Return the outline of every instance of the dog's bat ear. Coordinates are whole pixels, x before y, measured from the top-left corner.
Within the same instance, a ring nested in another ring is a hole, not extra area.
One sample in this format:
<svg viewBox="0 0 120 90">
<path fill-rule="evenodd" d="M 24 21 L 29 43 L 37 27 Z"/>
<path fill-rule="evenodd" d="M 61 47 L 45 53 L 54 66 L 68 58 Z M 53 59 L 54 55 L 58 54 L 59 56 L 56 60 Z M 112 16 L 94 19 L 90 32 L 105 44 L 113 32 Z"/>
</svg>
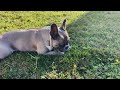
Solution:
<svg viewBox="0 0 120 90">
<path fill-rule="evenodd" d="M 56 24 L 52 24 L 51 27 L 50 36 L 51 34 L 51 36 L 54 40 L 58 38 L 59 34 L 58 33 L 58 28 Z"/>
<path fill-rule="evenodd" d="M 60 28 L 60 29 L 65 30 L 66 30 L 66 19 L 64 19 L 64 20 Z"/>
</svg>

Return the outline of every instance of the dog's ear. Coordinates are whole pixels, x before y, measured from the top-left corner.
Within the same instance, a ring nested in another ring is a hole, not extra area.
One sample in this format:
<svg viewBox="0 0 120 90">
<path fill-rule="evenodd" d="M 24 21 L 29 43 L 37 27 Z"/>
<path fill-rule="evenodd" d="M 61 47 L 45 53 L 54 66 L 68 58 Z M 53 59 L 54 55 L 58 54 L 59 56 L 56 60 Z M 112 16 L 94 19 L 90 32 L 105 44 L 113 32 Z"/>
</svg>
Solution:
<svg viewBox="0 0 120 90">
<path fill-rule="evenodd" d="M 60 29 L 65 30 L 66 30 L 66 19 L 64 19 L 64 20 L 60 28 Z"/>
<path fill-rule="evenodd" d="M 56 24 L 52 24 L 51 26 L 51 30 L 50 33 L 51 37 L 55 40 L 59 37 L 58 28 Z"/>
</svg>

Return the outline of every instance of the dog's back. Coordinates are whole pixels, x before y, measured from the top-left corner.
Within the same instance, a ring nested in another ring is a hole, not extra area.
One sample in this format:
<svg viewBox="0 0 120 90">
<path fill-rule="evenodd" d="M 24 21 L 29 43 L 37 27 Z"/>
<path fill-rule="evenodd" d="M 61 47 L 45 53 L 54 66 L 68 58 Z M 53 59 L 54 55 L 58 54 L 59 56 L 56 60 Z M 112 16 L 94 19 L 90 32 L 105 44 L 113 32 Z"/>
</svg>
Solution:
<svg viewBox="0 0 120 90">
<path fill-rule="evenodd" d="M 39 29 L 28 29 L 30 30 L 26 30 L 14 31 L 6 33 L 2 36 L 2 40 L 10 43 L 12 47 L 18 49 L 20 51 L 36 51 L 37 47 L 37 44 L 39 44 L 39 48 L 41 45 L 41 50 L 44 45 L 45 47 L 44 43 L 45 44 L 47 43 L 43 41 L 47 41 L 45 40 L 49 38 L 49 31 L 47 30 L 41 29 L 43 30 Z"/>
</svg>

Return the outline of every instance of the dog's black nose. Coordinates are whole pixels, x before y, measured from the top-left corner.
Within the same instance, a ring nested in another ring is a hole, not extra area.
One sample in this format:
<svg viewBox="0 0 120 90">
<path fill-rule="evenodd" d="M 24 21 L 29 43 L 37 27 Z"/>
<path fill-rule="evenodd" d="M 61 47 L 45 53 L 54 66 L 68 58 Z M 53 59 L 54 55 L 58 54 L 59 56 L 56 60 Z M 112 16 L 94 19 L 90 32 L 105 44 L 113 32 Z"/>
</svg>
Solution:
<svg viewBox="0 0 120 90">
<path fill-rule="evenodd" d="M 69 46 L 65 46 L 65 50 L 68 50 Z"/>
</svg>

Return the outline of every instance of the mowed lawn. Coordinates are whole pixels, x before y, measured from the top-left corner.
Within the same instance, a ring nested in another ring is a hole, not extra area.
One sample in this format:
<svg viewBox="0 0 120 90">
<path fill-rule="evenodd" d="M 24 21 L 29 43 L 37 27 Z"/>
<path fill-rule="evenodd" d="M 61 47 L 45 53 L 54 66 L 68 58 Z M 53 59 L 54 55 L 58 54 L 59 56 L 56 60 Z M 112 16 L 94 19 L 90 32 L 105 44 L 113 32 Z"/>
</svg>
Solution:
<svg viewBox="0 0 120 90">
<path fill-rule="evenodd" d="M 118 11 L 92 11 L 88 12 L 78 11 L 61 11 L 56 12 L 50 11 L 46 11 L 42 12 L 38 11 L 20 11 L 11 11 L 13 12 L 7 11 L 5 12 L 1 11 L 0 14 L 0 34 L 13 30 L 15 30 L 39 27 L 40 28 L 47 25 L 52 25 L 50 24 L 55 23 L 59 26 L 60 26 L 62 22 L 66 17 L 67 21 L 67 29 L 69 34 L 71 38 L 71 42 L 72 47 L 70 51 L 66 52 L 64 56 L 48 56 L 38 55 L 37 53 L 33 52 L 18 52 L 14 53 L 5 59 L 0 61 L 0 78 L 3 79 L 14 79 L 12 78 L 19 79 L 107 79 L 114 78 L 112 79 L 120 78 L 120 24 L 120 12 Z"/>
</svg>

